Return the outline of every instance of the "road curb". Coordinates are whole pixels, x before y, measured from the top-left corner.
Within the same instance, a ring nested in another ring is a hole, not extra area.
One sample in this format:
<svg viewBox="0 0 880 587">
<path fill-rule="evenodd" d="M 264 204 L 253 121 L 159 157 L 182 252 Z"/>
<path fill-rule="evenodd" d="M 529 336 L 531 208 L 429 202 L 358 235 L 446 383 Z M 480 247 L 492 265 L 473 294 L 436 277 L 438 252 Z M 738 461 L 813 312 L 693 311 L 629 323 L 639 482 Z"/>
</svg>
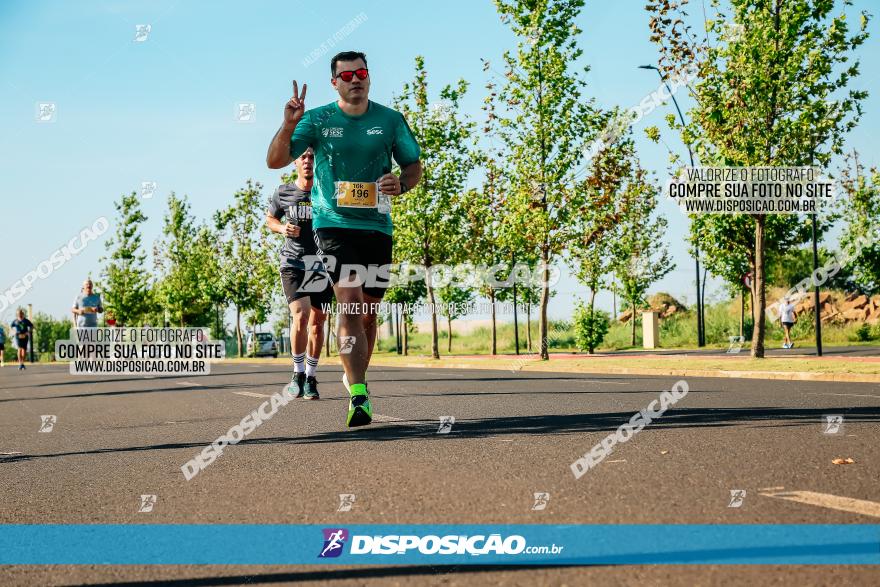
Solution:
<svg viewBox="0 0 880 587">
<path fill-rule="evenodd" d="M 418 362 L 386 362 L 376 359 L 371 364 L 379 366 L 426 369 L 437 368 L 498 370 L 517 372 L 524 371 L 567 372 L 597 374 L 693 377 L 762 379 L 769 380 L 804 381 L 849 382 L 880 383 L 880 374 L 831 373 L 827 372 L 807 372 L 799 371 L 791 372 L 769 371 L 728 371 L 717 369 L 681 369 L 608 367 L 599 365 L 585 369 L 574 369 L 568 366 L 552 362 L 529 362 L 518 368 L 503 368 L 496 365 L 479 365 L 441 361 L 436 363 Z"/>
</svg>

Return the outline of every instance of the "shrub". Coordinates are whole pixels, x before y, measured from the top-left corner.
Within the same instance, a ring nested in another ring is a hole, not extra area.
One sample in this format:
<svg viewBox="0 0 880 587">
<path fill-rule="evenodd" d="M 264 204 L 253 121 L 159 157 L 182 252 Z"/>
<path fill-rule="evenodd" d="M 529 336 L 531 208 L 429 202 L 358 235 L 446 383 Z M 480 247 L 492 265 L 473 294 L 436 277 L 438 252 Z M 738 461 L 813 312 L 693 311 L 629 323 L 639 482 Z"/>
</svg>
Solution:
<svg viewBox="0 0 880 587">
<path fill-rule="evenodd" d="M 574 323 L 576 343 L 577 347 L 582 351 L 586 351 L 592 354 L 597 346 L 602 343 L 610 327 L 610 315 L 606 312 L 599 310 L 595 310 L 591 311 L 589 307 L 579 302 L 577 305 L 574 318 Z"/>
</svg>

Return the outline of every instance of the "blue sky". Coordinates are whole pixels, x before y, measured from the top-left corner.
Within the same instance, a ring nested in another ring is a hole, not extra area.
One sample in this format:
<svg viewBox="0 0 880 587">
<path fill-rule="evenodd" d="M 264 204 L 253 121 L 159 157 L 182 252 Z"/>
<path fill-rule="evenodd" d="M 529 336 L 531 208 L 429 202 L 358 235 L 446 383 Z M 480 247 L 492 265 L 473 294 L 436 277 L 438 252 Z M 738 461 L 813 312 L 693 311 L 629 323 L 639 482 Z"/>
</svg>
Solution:
<svg viewBox="0 0 880 587">
<path fill-rule="evenodd" d="M 159 234 L 168 192 L 188 195 L 195 215 L 204 219 L 232 200 L 232 194 L 250 177 L 261 182 L 268 197 L 281 175 L 265 168 L 266 145 L 279 124 L 293 78 L 309 83 L 308 108 L 332 101 L 336 97 L 329 83 L 329 59 L 336 50 L 357 49 L 368 55 L 372 81 L 371 99 L 385 104 L 412 77 L 414 56 L 425 56 L 434 98 L 441 85 L 463 78 L 472 83 L 463 108 L 479 119 L 485 79 L 479 58 L 499 63 L 502 52 L 516 43 L 488 0 L 431 2 L 302 2 L 88 1 L 0 1 L 0 206 L 5 246 L 0 273 L 0 289 L 4 290 L 101 215 L 113 220 L 113 203 L 124 193 L 139 190 L 142 181 L 157 181 L 158 192 L 142 206 L 149 219 L 142 234 L 148 251 Z M 578 20 L 590 90 L 601 106 L 633 106 L 658 86 L 656 74 L 635 68 L 656 61 L 656 49 L 649 41 L 643 0 L 589 0 Z M 104 248 L 102 238 L 48 277 L 37 282 L 20 302 L 58 316 L 66 314 L 84 276 L 97 277 Z M 871 91 L 860 127 L 848 136 L 848 149 L 858 148 L 865 163 L 877 164 L 871 138 L 880 135 L 880 103 L 869 74 L 877 71 L 880 38 L 873 36 L 860 50 L 863 75 L 853 86 Z M 668 241 L 678 267 L 651 291 L 667 291 L 687 302 L 693 300 L 693 262 L 682 243 L 688 220 L 665 200 L 659 208 L 669 221 Z M 576 296 L 586 293 L 570 276 L 562 278 L 550 316 L 569 317 Z M 302 60 L 361 12 L 367 17 L 349 36 L 308 67 Z M 666 149 L 639 138 L 637 144 L 643 165 L 665 180 L 667 159 Z M 34 119 L 37 102 L 56 103 L 56 122 L 40 123 Z M 646 125 L 662 125 L 672 102 L 648 115 L 635 129 L 638 138 Z M 255 103 L 255 123 L 236 122 L 236 103 Z M 146 42 L 134 42 L 137 24 L 152 26 Z M 601 295 L 600 304 L 610 309 L 610 295 Z M 864 0 L 855 4 L 874 9 L 875 3 Z M 680 144 L 664 131 L 666 142 Z"/>
</svg>

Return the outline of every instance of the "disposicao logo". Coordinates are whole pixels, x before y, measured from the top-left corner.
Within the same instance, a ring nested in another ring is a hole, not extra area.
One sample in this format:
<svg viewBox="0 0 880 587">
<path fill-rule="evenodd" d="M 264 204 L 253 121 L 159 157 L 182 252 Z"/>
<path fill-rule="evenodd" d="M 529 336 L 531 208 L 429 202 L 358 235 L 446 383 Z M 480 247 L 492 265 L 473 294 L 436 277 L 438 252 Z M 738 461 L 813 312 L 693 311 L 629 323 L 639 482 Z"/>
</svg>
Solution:
<svg viewBox="0 0 880 587">
<path fill-rule="evenodd" d="M 327 558 L 338 557 L 342 554 L 345 541 L 348 539 L 349 533 L 347 529 L 338 528 L 322 529 L 324 537 L 323 546 L 322 550 L 317 558 Z"/>
</svg>

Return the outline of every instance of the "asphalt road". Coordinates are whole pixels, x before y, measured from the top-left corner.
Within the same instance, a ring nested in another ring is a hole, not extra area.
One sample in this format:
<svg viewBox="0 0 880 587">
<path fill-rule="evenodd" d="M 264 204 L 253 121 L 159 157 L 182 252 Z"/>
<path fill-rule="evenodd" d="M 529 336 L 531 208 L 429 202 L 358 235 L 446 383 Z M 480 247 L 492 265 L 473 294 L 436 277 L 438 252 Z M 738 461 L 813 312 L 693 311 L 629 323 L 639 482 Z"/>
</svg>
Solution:
<svg viewBox="0 0 880 587">
<path fill-rule="evenodd" d="M 35 366 L 22 373 L 8 366 L 0 371 L 0 523 L 284 523 L 307 524 L 405 523 L 543 523 L 566 524 L 638 523 L 878 523 L 880 508 L 880 389 L 870 384 L 688 378 L 689 394 L 672 409 L 578 480 L 571 474 L 571 463 L 675 382 L 673 378 L 473 370 L 372 368 L 369 377 L 377 422 L 366 428 L 349 430 L 343 425 L 348 400 L 338 367 L 320 367 L 321 402 L 294 401 L 190 481 L 185 481 L 179 467 L 285 384 L 290 375 L 284 367 L 240 363 L 214 366 L 211 376 L 151 377 L 70 376 L 65 366 Z M 830 566 L 800 567 L 661 566 L 536 568 L 143 566 L 0 567 L 0 583 L 7 585 L 65 585 L 121 582 L 134 585 L 183 584 L 213 585 L 290 583 L 471 585 L 604 584 L 880 584 L 880 569 Z M 843 432 L 825 435 L 826 414 L 844 414 Z M 356 495 L 351 511 L 338 512 L 340 493 Z M 158 496 L 152 512 L 138 512 L 143 494 Z M 535 492 L 551 494 L 546 510 L 533 510 Z M 437 434 L 441 416 L 456 417 L 450 434 Z M 52 432 L 40 432 L 42 414 L 57 416 Z M 746 490 L 741 507 L 729 507 L 733 489 Z M 836 457 L 855 459 L 852 465 L 832 465 Z"/>
</svg>

